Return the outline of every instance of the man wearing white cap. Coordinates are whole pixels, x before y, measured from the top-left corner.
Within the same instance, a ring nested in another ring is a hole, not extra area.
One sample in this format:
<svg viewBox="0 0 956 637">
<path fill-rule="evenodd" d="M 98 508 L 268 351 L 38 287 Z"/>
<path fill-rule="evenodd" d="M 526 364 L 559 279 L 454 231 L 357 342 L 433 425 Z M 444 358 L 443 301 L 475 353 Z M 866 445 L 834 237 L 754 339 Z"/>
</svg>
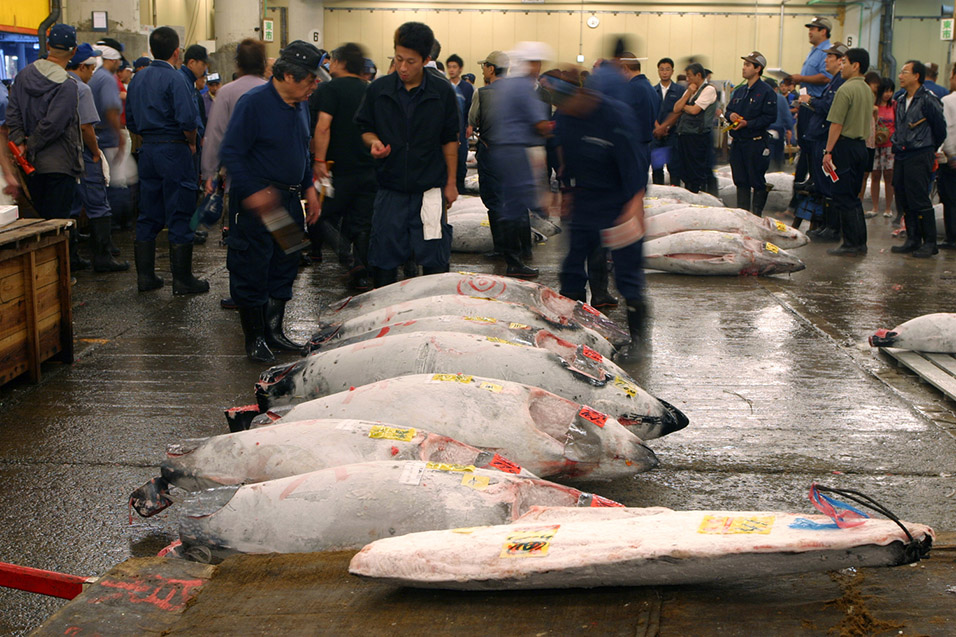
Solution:
<svg viewBox="0 0 956 637">
<path fill-rule="evenodd" d="M 807 57 L 799 74 L 791 76 L 795 83 L 800 84 L 811 97 L 817 98 L 822 97 L 826 87 L 833 75 L 826 70 L 826 59 L 827 51 L 831 48 L 830 37 L 832 29 L 832 22 L 827 17 L 816 17 L 804 26 L 808 29 L 808 40 L 813 47 Z M 796 170 L 795 182 L 801 182 L 806 179 L 809 168 L 811 149 L 803 141 L 809 116 L 800 117 L 798 114 L 797 125 L 797 133 L 801 151 Z"/>
</svg>

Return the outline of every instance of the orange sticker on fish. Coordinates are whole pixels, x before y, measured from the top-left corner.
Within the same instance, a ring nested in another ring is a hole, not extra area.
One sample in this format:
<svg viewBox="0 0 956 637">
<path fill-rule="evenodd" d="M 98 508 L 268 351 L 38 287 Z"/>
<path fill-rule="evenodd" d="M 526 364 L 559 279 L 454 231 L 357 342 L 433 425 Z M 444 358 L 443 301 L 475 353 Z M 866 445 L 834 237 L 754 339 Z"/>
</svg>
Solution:
<svg viewBox="0 0 956 637">
<path fill-rule="evenodd" d="M 585 345 L 581 345 L 581 353 L 586 357 L 597 362 L 602 362 L 603 358 L 600 353 Z"/>
<path fill-rule="evenodd" d="M 579 415 L 583 418 L 599 427 L 603 428 L 609 416 L 585 405 L 582 405 Z"/>
<path fill-rule="evenodd" d="M 506 473 L 516 474 L 520 474 L 521 470 L 521 467 L 515 463 L 497 454 L 495 454 L 491 461 L 488 462 L 487 466 L 492 467 Z"/>
</svg>

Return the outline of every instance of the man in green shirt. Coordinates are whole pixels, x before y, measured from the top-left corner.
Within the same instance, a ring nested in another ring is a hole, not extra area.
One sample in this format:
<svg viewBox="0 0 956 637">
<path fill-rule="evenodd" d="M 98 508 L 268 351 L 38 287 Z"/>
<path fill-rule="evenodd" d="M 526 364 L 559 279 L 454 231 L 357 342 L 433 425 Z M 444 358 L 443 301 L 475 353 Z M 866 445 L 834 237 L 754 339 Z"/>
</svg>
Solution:
<svg viewBox="0 0 956 637">
<path fill-rule="evenodd" d="M 830 126 L 823 157 L 824 172 L 831 180 L 835 174 L 836 179 L 832 186 L 833 206 L 840 216 L 844 243 L 840 247 L 829 250 L 828 254 L 853 256 L 866 254 L 867 234 L 862 202 L 859 198 L 868 161 L 868 154 L 865 143 L 870 131 L 874 101 L 873 93 L 862 77 L 869 67 L 869 53 L 861 48 L 853 48 L 847 51 L 841 73 L 846 81 L 836 93 L 827 118 Z"/>
</svg>

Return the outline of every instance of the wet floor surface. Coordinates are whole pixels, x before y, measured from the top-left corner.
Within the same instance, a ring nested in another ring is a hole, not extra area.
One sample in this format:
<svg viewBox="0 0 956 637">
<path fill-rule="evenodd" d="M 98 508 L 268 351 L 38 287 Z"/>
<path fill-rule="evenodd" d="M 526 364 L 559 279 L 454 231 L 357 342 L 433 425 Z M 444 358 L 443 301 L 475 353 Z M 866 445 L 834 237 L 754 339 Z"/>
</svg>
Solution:
<svg viewBox="0 0 956 637">
<path fill-rule="evenodd" d="M 950 401 L 871 350 L 864 341 L 872 332 L 929 312 L 956 312 L 956 252 L 921 261 L 892 253 L 889 219 L 869 220 L 870 252 L 864 259 L 826 256 L 827 244 L 812 244 L 795 251 L 808 265 L 802 273 L 771 278 L 710 278 L 648 273 L 648 291 L 653 310 L 652 351 L 647 361 L 629 369 L 646 389 L 681 408 L 692 421 L 687 429 L 650 443 L 661 460 L 660 468 L 631 480 L 582 485 L 632 506 L 811 511 L 806 495 L 810 482 L 862 490 L 904 518 L 932 525 L 941 531 L 956 531 L 956 416 Z M 0 389 L 0 560 L 83 575 L 99 575 L 130 556 L 150 556 L 176 537 L 176 507 L 151 519 L 130 518 L 126 503 L 130 491 L 155 475 L 167 443 L 226 432 L 223 408 L 253 402 L 253 385 L 264 366 L 245 360 L 237 314 L 219 308 L 219 299 L 229 293 L 224 250 L 214 239 L 196 250 L 195 269 L 210 279 L 212 291 L 204 296 L 172 297 L 167 259 L 161 253 L 156 267 L 166 270 L 167 286 L 157 292 L 137 294 L 134 273 L 108 274 L 78 273 L 73 298 L 78 361 L 70 367 L 48 363 L 40 386 L 17 380 Z M 317 326 L 317 309 L 347 293 L 341 268 L 328 251 L 326 262 L 301 269 L 288 311 L 287 331 L 302 341 Z M 64 602 L 0 588 L 0 633 L 18 633 L 34 628 Z M 564 247 L 560 235 L 536 250 L 534 264 L 542 270 L 540 282 L 555 287 Z M 503 273 L 504 266 L 475 255 L 454 254 L 453 269 Z M 131 236 L 127 231 L 116 236 L 125 258 L 131 258 Z M 623 308 L 609 315 L 624 324 Z"/>
</svg>

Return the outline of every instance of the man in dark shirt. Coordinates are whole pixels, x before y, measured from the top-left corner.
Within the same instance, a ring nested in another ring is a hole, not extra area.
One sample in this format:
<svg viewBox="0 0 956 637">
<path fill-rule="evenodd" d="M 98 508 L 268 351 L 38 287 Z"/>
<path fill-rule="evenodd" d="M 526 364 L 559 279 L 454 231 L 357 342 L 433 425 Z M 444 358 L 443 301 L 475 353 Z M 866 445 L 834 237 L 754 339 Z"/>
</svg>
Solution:
<svg viewBox="0 0 956 637">
<path fill-rule="evenodd" d="M 467 171 L 466 165 L 468 148 L 468 139 L 471 133 L 467 121 L 475 91 L 475 87 L 462 78 L 462 68 L 464 63 L 461 57 L 456 54 L 453 54 L 446 59 L 446 69 L 448 78 L 456 90 L 459 102 L 461 115 L 461 127 L 460 132 L 457 177 L 457 184 L 460 194 L 465 192 L 464 182 Z"/>
<path fill-rule="evenodd" d="M 451 234 L 445 211 L 458 197 L 456 178 L 459 124 L 459 109 L 454 89 L 448 81 L 424 71 L 435 40 L 432 31 L 425 23 L 409 22 L 398 27 L 394 35 L 395 72 L 378 79 L 369 86 L 355 119 L 373 158 L 379 160 L 377 168 L 378 190 L 375 200 L 369 251 L 369 263 L 373 269 L 373 282 L 377 288 L 397 280 L 397 268 L 413 255 L 425 274 L 445 272 L 449 269 Z"/>
<path fill-rule="evenodd" d="M 674 69 L 674 61 L 669 58 L 663 58 L 658 63 L 657 69 L 660 81 L 654 88 L 661 102 L 653 133 L 654 140 L 651 145 L 653 176 L 653 184 L 664 185 L 664 167 L 667 166 L 671 185 L 681 185 L 677 144 L 677 135 L 674 129 L 680 116 L 673 110 L 676 103 L 684 93 L 685 87 L 671 80 Z"/>
<path fill-rule="evenodd" d="M 188 225 L 196 205 L 198 182 L 195 161 L 197 139 L 198 113 L 194 92 L 176 69 L 180 64 L 179 36 L 171 27 L 159 27 L 150 34 L 149 42 L 154 61 L 135 75 L 130 84 L 127 100 L 127 125 L 130 131 L 141 136 L 143 141 L 139 154 L 140 198 L 134 250 L 139 292 L 154 290 L 163 286 L 163 280 L 155 275 L 155 239 L 161 230 L 167 226 L 174 294 L 205 293 L 209 288 L 208 282 L 194 277 L 192 271 L 193 233 Z"/>
<path fill-rule="evenodd" d="M 372 215 L 377 185 L 373 160 L 362 140 L 360 131 L 353 119 L 369 85 L 360 76 L 364 68 L 364 52 L 358 44 L 348 43 L 332 51 L 330 69 L 333 80 L 326 84 L 320 104 L 313 140 L 314 161 L 313 170 L 316 181 L 331 177 L 335 196 L 325 198 L 322 210 L 323 221 L 334 224 L 341 218 L 341 236 L 353 246 L 355 261 L 350 273 L 350 282 L 357 290 L 364 291 L 371 287 L 368 276 L 368 249 L 371 230 Z"/>
<path fill-rule="evenodd" d="M 735 89 L 727 108 L 728 119 L 732 122 L 730 161 L 733 173 L 733 181 L 737 188 L 737 207 L 752 212 L 757 216 L 761 216 L 768 197 L 765 175 L 770 163 L 770 141 L 768 130 L 777 118 L 777 102 L 776 95 L 772 88 L 760 79 L 766 66 L 766 57 L 754 50 L 750 55 L 742 57 L 744 61 L 742 74 L 746 84 Z"/>
<path fill-rule="evenodd" d="M 231 178 L 227 267 L 230 274 L 230 293 L 239 310 L 247 356 L 254 361 L 271 362 L 274 358 L 272 350 L 298 351 L 301 347 L 283 335 L 284 308 L 291 297 L 299 259 L 299 252 L 286 253 L 264 224 L 262 217 L 288 214 L 295 227 L 303 228 L 302 197 L 307 201 L 309 223 L 314 223 L 320 214 L 317 191 L 312 186 L 313 179 L 309 159 L 310 134 L 307 101 L 314 90 L 321 56 L 317 47 L 302 41 L 294 41 L 281 51 L 270 81 L 247 92 L 240 98 L 230 119 L 220 152 L 222 162 Z"/>
</svg>

